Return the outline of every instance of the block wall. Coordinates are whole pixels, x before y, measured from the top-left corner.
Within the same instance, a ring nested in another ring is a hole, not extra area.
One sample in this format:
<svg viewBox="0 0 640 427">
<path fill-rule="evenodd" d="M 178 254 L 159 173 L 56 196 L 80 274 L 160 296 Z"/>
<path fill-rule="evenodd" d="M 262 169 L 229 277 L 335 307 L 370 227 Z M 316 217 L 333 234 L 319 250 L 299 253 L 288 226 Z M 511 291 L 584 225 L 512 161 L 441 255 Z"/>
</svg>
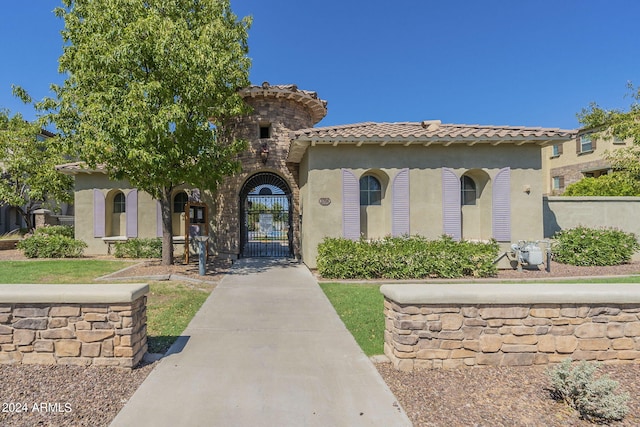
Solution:
<svg viewBox="0 0 640 427">
<path fill-rule="evenodd" d="M 385 336 L 385 352 L 397 369 L 405 371 L 434 368 L 459 368 L 482 365 L 497 366 L 518 366 L 543 365 L 559 362 L 565 359 L 600 361 L 606 363 L 636 363 L 640 361 L 640 305 L 604 304 L 533 304 L 511 305 L 401 305 L 385 297 L 384 309 L 386 325 Z"/>
</svg>

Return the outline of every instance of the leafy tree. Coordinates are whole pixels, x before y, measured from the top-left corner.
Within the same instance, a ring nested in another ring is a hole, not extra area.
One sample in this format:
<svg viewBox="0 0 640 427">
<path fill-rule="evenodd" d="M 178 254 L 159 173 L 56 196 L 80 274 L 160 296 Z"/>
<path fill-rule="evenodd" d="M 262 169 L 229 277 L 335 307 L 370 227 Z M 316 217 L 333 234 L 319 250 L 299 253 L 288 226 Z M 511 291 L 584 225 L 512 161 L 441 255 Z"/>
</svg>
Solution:
<svg viewBox="0 0 640 427">
<path fill-rule="evenodd" d="M 21 115 L 17 114 L 10 117 L 10 113 L 5 110 L 0 110 L 0 203 L 5 203 L 15 208 L 27 224 L 27 228 L 32 229 L 31 213 L 35 208 L 53 201 L 68 202 L 72 200 L 72 179 L 57 172 L 54 166 L 64 162 L 53 137 L 43 137 L 40 127 L 36 124 L 25 121 Z"/>
<path fill-rule="evenodd" d="M 617 138 L 623 140 L 629 139 L 633 141 L 633 145 L 629 147 L 624 147 L 605 154 L 618 176 L 614 178 L 609 178 L 610 183 L 616 182 L 623 188 L 615 188 L 616 192 L 626 192 L 630 184 L 636 189 L 640 186 L 640 88 L 636 88 L 629 82 L 628 87 L 630 96 L 633 100 L 628 111 L 617 109 L 607 110 L 593 103 L 587 108 L 582 110 L 578 115 L 578 119 L 586 128 L 595 130 L 594 136 L 602 138 Z"/>
<path fill-rule="evenodd" d="M 229 0 L 63 0 L 64 6 L 54 12 L 66 22 L 62 34 L 65 43 L 58 70 L 68 76 L 63 86 L 52 86 L 57 98 L 43 100 L 38 107 L 51 112 L 49 119 L 55 123 L 68 147 L 91 167 L 102 164 L 112 179 L 127 179 L 132 185 L 151 194 L 161 204 L 163 228 L 163 265 L 173 263 L 173 249 L 171 243 L 171 191 L 180 184 L 214 190 L 222 178 L 239 170 L 237 155 L 247 144 L 232 137 L 232 117 L 245 113 L 247 109 L 237 90 L 248 85 L 249 59 L 247 41 L 250 18 L 238 19 L 231 10 Z"/>
</svg>

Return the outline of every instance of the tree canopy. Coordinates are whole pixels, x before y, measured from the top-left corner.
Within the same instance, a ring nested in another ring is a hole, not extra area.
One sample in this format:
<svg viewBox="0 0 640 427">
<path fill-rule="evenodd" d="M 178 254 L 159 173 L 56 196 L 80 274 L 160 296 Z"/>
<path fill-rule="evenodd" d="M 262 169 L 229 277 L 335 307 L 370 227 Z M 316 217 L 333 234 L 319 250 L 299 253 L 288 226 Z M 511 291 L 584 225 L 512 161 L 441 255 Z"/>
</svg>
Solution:
<svg viewBox="0 0 640 427">
<path fill-rule="evenodd" d="M 56 165 L 65 162 L 55 143 L 54 135 L 42 131 L 38 124 L 26 122 L 20 114 L 12 115 L 6 110 L 0 110 L 0 202 L 16 208 L 17 212 L 22 216 L 29 229 L 33 228 L 30 215 L 34 209 L 42 206 L 53 207 L 48 204 L 55 202 L 68 202 L 72 200 L 72 181 L 70 177 L 59 174 L 55 169 Z"/>
<path fill-rule="evenodd" d="M 62 86 L 53 86 L 57 98 L 44 100 L 38 106 L 53 113 L 48 117 L 57 126 L 69 150 L 91 167 L 103 166 L 111 178 L 128 180 L 133 186 L 149 193 L 161 202 L 163 221 L 163 264 L 172 262 L 170 193 L 178 184 L 214 190 L 222 178 L 239 170 L 235 155 L 247 145 L 235 139 L 226 125 L 232 117 L 245 113 L 247 108 L 237 90 L 248 85 L 249 60 L 247 41 L 250 18 L 238 19 L 231 10 L 228 0 L 63 0 L 64 7 L 56 9 L 56 14 L 66 22 L 62 35 L 65 43 L 58 70 L 68 76 Z"/>
<path fill-rule="evenodd" d="M 578 114 L 578 118 L 585 128 L 594 131 L 594 137 L 603 138 L 617 138 L 621 140 L 632 140 L 633 145 L 605 153 L 605 158 L 612 164 L 613 174 L 590 180 L 583 183 L 584 179 L 567 188 L 569 193 L 577 192 L 573 195 L 640 195 L 640 90 L 629 83 L 628 87 L 630 96 L 633 100 L 628 111 L 617 109 L 604 109 L 594 102 Z"/>
</svg>

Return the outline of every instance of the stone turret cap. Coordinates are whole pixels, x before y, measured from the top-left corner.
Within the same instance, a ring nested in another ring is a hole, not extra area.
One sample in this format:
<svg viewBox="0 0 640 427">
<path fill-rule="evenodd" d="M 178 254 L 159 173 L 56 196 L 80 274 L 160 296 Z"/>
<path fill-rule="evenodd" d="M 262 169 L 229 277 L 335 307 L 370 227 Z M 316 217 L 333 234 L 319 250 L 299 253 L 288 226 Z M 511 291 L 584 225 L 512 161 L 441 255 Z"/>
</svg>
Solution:
<svg viewBox="0 0 640 427">
<path fill-rule="evenodd" d="M 326 116 L 327 112 L 327 101 L 319 98 L 317 92 L 298 89 L 297 85 L 270 85 L 267 81 L 259 85 L 253 85 L 240 90 L 240 95 L 244 98 L 253 98 L 257 97 L 272 98 L 283 98 L 292 100 L 302 104 L 309 109 L 314 124 L 316 124 Z"/>
</svg>

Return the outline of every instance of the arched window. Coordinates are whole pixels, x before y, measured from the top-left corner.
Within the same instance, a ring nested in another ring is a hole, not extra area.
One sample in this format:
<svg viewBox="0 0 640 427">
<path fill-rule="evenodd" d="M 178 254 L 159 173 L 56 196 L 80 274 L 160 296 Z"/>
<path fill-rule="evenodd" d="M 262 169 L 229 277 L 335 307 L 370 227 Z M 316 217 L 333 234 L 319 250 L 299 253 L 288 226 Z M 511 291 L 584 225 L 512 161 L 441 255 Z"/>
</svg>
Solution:
<svg viewBox="0 0 640 427">
<path fill-rule="evenodd" d="M 360 195 L 360 206 L 381 205 L 381 198 L 382 193 L 381 189 L 381 185 L 378 179 L 370 175 L 366 175 L 359 179 Z"/>
<path fill-rule="evenodd" d="M 125 213 L 126 211 L 126 201 L 125 196 L 121 191 L 114 196 L 113 205 L 113 213 Z"/>
<path fill-rule="evenodd" d="M 173 212 L 176 213 L 181 213 L 185 211 L 185 205 L 186 205 L 188 201 L 188 197 L 186 193 L 187 192 L 179 192 L 174 196 L 173 203 Z"/>
<path fill-rule="evenodd" d="M 464 174 L 461 178 L 461 205 L 476 205 L 477 194 L 475 181 L 470 177 Z"/>
</svg>

